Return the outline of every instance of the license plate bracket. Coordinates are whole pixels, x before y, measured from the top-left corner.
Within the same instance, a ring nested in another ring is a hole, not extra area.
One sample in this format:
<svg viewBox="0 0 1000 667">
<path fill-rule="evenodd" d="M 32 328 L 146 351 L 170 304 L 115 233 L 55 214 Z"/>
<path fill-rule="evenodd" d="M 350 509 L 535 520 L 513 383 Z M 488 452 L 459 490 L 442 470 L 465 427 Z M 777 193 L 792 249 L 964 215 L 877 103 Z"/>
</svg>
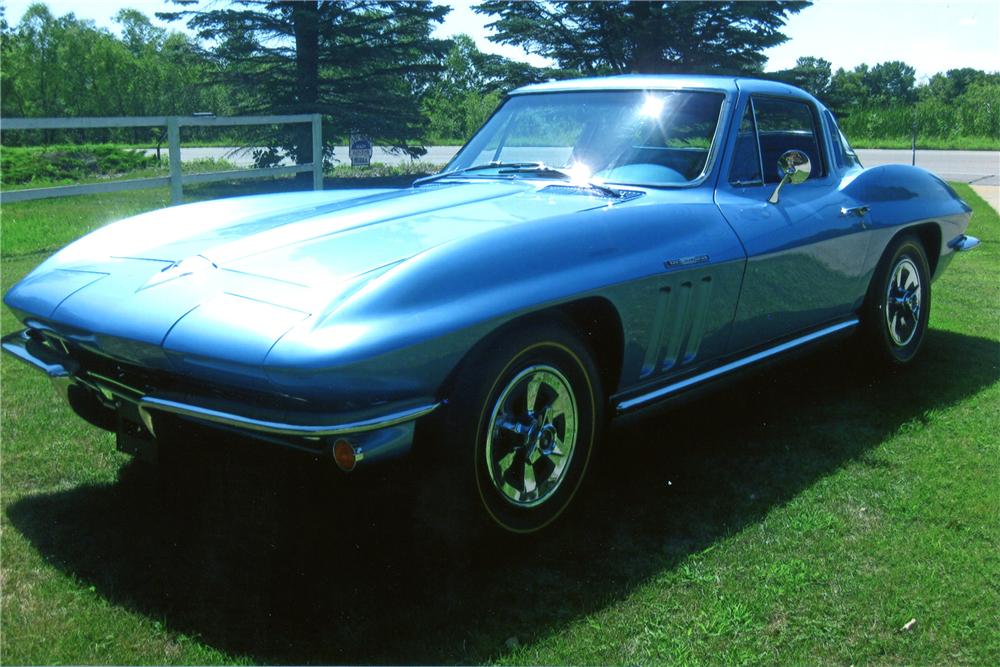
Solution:
<svg viewBox="0 0 1000 667">
<path fill-rule="evenodd" d="M 120 451 L 150 463 L 156 463 L 159 458 L 159 446 L 157 441 L 141 422 L 137 409 L 132 406 L 122 406 L 117 412 L 116 448 Z"/>
</svg>

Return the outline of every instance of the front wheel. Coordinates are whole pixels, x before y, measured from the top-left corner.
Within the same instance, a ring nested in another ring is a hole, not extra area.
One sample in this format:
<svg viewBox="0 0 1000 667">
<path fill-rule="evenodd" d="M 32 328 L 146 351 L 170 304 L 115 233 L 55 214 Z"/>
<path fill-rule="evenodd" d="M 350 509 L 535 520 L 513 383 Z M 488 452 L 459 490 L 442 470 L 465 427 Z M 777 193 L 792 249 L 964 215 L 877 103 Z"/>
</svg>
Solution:
<svg viewBox="0 0 1000 667">
<path fill-rule="evenodd" d="M 865 306 L 864 323 L 867 337 L 873 345 L 876 356 L 892 365 L 905 365 L 915 358 L 923 341 L 928 324 L 931 301 L 930 272 L 925 250 L 917 237 L 907 235 L 895 240 L 874 275 Z"/>
<path fill-rule="evenodd" d="M 566 326 L 546 322 L 499 334 L 473 354 L 463 366 L 449 402 L 445 430 L 434 457 L 440 472 L 426 490 L 441 495 L 435 506 L 436 519 L 463 533 L 488 525 L 510 533 L 533 533 L 554 522 L 566 509 L 582 484 L 603 429 L 604 401 L 600 378 L 587 347 Z"/>
</svg>

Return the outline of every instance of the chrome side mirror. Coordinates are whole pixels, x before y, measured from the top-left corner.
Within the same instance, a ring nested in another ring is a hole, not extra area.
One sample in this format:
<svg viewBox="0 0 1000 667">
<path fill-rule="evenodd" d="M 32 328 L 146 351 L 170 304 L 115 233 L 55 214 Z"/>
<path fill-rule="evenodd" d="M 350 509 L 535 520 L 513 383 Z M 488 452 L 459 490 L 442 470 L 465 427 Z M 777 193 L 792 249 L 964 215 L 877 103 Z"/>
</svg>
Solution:
<svg viewBox="0 0 1000 667">
<path fill-rule="evenodd" d="M 811 163 L 808 157 L 804 152 L 795 149 L 784 152 L 777 161 L 778 172 L 781 180 L 769 199 L 769 203 L 777 204 L 779 200 L 779 193 L 786 183 L 797 185 L 808 179 L 811 174 Z"/>
</svg>

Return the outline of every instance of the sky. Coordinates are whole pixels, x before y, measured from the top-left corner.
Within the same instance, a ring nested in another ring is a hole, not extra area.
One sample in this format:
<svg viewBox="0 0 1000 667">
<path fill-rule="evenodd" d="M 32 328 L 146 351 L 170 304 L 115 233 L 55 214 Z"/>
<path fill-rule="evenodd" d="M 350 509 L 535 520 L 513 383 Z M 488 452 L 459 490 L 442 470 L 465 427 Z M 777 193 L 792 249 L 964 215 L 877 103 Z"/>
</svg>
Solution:
<svg viewBox="0 0 1000 667">
<path fill-rule="evenodd" d="M 861 63 L 873 64 L 890 60 L 901 60 L 915 67 L 919 82 L 936 73 L 961 66 L 1000 72 L 1000 0 L 817 0 L 814 5 L 791 17 L 783 31 L 789 38 L 787 42 L 765 52 L 769 59 L 766 70 L 789 69 L 799 56 L 817 56 L 830 61 L 834 68 L 850 69 Z M 520 48 L 494 44 L 488 40 L 489 31 L 486 26 L 492 19 L 476 14 L 470 6 L 477 3 L 465 0 L 437 1 L 453 8 L 435 35 L 443 38 L 463 32 L 472 36 L 481 50 L 541 65 L 551 64 L 541 57 L 527 54 Z M 79 18 L 93 19 L 98 26 L 115 29 L 111 17 L 122 7 L 133 7 L 149 15 L 176 7 L 161 0 L 49 0 L 45 2 L 57 16 L 73 11 Z M 30 0 L 0 0 L 6 6 L 8 22 L 15 25 L 29 4 Z"/>
</svg>

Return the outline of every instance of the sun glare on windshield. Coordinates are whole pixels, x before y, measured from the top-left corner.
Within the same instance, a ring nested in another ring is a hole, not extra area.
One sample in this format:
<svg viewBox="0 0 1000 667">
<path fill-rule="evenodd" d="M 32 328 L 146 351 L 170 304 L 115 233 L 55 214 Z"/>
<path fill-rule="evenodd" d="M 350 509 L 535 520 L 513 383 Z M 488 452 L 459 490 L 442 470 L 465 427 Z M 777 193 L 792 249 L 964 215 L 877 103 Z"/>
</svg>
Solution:
<svg viewBox="0 0 1000 667">
<path fill-rule="evenodd" d="M 581 162 L 575 162 L 568 168 L 567 172 L 571 178 L 571 182 L 575 184 L 586 184 L 590 181 L 592 174 L 592 170 L 585 164 Z"/>
<path fill-rule="evenodd" d="M 640 115 L 647 118 L 659 118 L 665 106 L 664 98 L 647 95 L 639 111 Z"/>
</svg>

